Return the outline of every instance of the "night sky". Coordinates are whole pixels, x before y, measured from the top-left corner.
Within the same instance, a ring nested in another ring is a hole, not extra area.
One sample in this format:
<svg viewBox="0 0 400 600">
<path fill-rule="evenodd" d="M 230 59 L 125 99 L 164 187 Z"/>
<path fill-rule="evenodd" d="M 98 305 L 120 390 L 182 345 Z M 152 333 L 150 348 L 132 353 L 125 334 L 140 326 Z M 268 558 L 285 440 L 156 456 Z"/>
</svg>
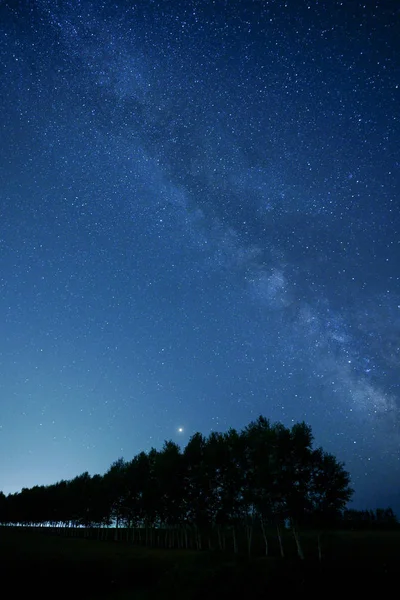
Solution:
<svg viewBox="0 0 400 600">
<path fill-rule="evenodd" d="M 397 1 L 144 0 L 136 2 L 24 0 L 0 3 L 0 487 L 5 493 L 73 477 L 84 471 L 104 473 L 117 457 L 130 458 L 170 438 L 184 446 L 194 432 L 226 431 L 230 426 L 241 429 L 260 414 L 288 425 L 303 419 L 312 426 L 316 444 L 335 454 L 351 472 L 356 507 L 400 506 L 400 381 L 400 157 L 400 10 Z"/>
</svg>

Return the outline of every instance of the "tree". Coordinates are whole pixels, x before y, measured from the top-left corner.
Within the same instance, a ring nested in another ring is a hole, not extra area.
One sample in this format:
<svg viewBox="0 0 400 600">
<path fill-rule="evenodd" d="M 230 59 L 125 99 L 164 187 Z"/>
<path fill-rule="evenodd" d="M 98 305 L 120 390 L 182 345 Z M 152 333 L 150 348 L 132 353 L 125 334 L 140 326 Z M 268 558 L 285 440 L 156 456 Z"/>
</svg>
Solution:
<svg viewBox="0 0 400 600">
<path fill-rule="evenodd" d="M 264 539 L 265 553 L 269 552 L 269 529 L 276 526 L 281 556 L 284 555 L 281 527 L 284 522 L 290 522 L 299 557 L 304 558 L 299 532 L 303 526 L 316 526 L 321 530 L 339 520 L 344 524 L 364 523 L 368 526 L 393 527 L 398 523 L 391 509 L 372 511 L 343 511 L 352 494 L 349 475 L 333 455 L 312 447 L 313 439 L 311 428 L 304 423 L 298 423 L 289 428 L 260 416 L 241 431 L 231 429 L 225 433 L 212 433 L 206 438 L 200 433 L 193 434 L 183 451 L 173 441 L 167 441 L 160 451 L 153 448 L 147 453 L 141 452 L 128 462 L 121 458 L 114 462 L 104 475 L 90 475 L 86 472 L 68 481 L 61 481 L 48 486 L 36 486 L 8 496 L 0 495 L 0 521 L 11 524 L 67 526 L 84 527 L 86 536 L 88 529 L 116 523 L 115 538 L 120 538 L 120 526 L 124 525 L 127 539 L 134 539 L 136 526 L 142 543 L 141 528 L 145 527 L 145 543 L 151 545 L 164 539 L 164 546 L 190 546 L 189 540 L 192 533 L 195 546 L 200 550 L 208 537 L 208 547 L 213 547 L 216 539 L 220 549 L 226 549 L 227 538 L 232 538 L 234 553 L 239 551 L 239 530 L 245 531 L 248 554 L 252 552 L 253 531 L 260 527 Z"/>
<path fill-rule="evenodd" d="M 312 454 L 312 477 L 310 491 L 311 510 L 312 512 L 311 521 L 319 528 L 318 537 L 318 556 L 320 561 L 322 560 L 321 529 L 334 525 L 341 516 L 343 510 L 347 503 L 351 498 L 353 491 L 350 487 L 350 477 L 349 472 L 345 471 L 343 463 L 338 462 L 333 455 L 325 452 L 320 448 L 316 448 Z"/>
<path fill-rule="evenodd" d="M 120 522 L 126 517 L 126 502 L 127 490 L 126 481 L 127 465 L 123 458 L 120 458 L 114 462 L 104 476 L 104 486 L 105 494 L 107 499 L 106 504 L 108 507 L 109 516 L 110 520 L 115 520 L 116 526 L 115 539 L 118 540 Z"/>
<path fill-rule="evenodd" d="M 322 448 L 316 448 L 312 454 L 312 481 L 310 491 L 311 507 L 313 514 L 325 524 L 330 525 L 334 523 L 341 514 L 346 505 L 352 497 L 353 491 L 350 486 L 350 475 L 344 468 L 344 464 L 339 462 L 332 454 L 323 451 Z"/>
<path fill-rule="evenodd" d="M 181 451 L 178 445 L 171 441 L 166 441 L 161 451 L 155 456 L 154 474 L 160 493 L 160 497 L 159 516 L 162 523 L 170 525 L 177 525 L 181 523 L 185 520 L 185 512 L 186 508 L 185 501 L 185 474 L 183 458 Z"/>
<path fill-rule="evenodd" d="M 2 525 L 7 523 L 8 521 L 7 508 L 7 500 L 5 495 L 1 490 L 0 493 L 0 524 Z"/>
<path fill-rule="evenodd" d="M 267 530 L 268 524 L 272 522 L 275 512 L 275 500 L 277 480 L 277 470 L 279 466 L 276 461 L 275 452 L 276 438 L 274 429 L 268 420 L 261 416 L 255 422 L 251 422 L 245 429 L 243 433 L 245 444 L 245 463 L 246 483 L 244 496 L 246 500 L 248 514 L 247 517 L 248 525 L 246 529 L 248 544 L 248 552 L 250 556 L 254 511 L 256 512 L 260 521 L 265 547 L 265 552 L 268 556 L 268 547 Z"/>
<path fill-rule="evenodd" d="M 206 447 L 207 443 L 205 437 L 199 433 L 195 433 L 190 439 L 183 453 L 184 468 L 185 474 L 185 490 L 187 506 L 186 515 L 188 522 L 193 524 L 195 529 L 196 548 L 201 549 L 202 544 L 201 535 L 201 530 L 209 528 L 213 521 L 214 504 L 215 500 L 212 482 L 210 479 L 210 469 L 206 459 Z"/>
<path fill-rule="evenodd" d="M 230 429 L 227 433 L 223 434 L 212 433 L 208 440 L 207 458 L 213 462 L 214 490 L 215 497 L 214 510 L 214 524 L 217 528 L 218 536 L 218 542 L 220 549 L 225 548 L 226 544 L 225 537 L 226 530 L 231 530 L 232 534 L 234 552 L 238 553 L 237 528 L 242 523 L 246 515 L 244 490 L 245 484 L 244 437 L 234 429 Z"/>
</svg>

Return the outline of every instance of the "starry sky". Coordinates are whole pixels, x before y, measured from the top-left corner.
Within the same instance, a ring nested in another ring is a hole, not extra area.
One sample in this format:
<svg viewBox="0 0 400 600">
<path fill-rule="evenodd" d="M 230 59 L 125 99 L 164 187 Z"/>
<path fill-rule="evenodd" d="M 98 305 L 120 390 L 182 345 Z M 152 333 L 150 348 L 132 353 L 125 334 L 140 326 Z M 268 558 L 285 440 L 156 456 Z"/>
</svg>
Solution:
<svg viewBox="0 0 400 600">
<path fill-rule="evenodd" d="M 400 9 L 396 2 L 291 0 L 115 0 L 19 0 L 0 4 L 0 489 L 7 493 L 72 477 L 84 471 L 103 473 L 120 455 L 127 459 L 170 438 L 184 446 L 192 433 L 241 428 L 260 415 L 288 425 L 303 419 L 312 426 L 316 444 L 335 454 L 351 472 L 355 507 L 399 506 L 400 448 L 400 268 L 399 157 Z"/>
</svg>

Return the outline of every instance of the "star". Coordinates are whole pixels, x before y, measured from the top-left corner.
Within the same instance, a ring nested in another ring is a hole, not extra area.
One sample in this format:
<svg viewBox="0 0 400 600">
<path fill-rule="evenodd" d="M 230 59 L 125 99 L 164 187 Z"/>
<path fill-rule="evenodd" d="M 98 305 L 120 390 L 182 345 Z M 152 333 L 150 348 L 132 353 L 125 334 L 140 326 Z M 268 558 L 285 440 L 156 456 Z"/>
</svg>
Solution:
<svg viewBox="0 0 400 600">
<path fill-rule="evenodd" d="M 36 2 L 34 16 L 20 3 L 3 3 L 9 16 L 1 22 L 9 43 L 0 45 L 0 59 L 9 74 L 0 80 L 0 108 L 4 143 L 0 144 L 0 170 L 6 172 L 0 204 L 0 266 L 1 362 L 0 491 L 12 493 L 24 487 L 50 484 L 85 471 L 102 474 L 122 453 L 127 461 L 151 445 L 162 449 L 165 438 L 184 443 L 191 434 L 241 429 L 259 414 L 288 425 L 304 420 L 312 427 L 316 442 L 346 464 L 354 480 L 355 506 L 372 508 L 397 495 L 400 467 L 397 425 L 400 414 L 398 378 L 400 326 L 400 281 L 396 267 L 400 213 L 394 209 L 399 185 L 393 156 L 400 123 L 393 118 L 398 104 L 394 37 L 396 9 L 376 11 L 372 2 L 353 3 L 354 20 L 346 19 L 346 3 L 290 3 L 236 2 L 232 19 L 230 3 L 218 3 L 218 11 L 210 10 L 207 2 L 187 2 L 184 27 L 179 2 L 168 2 L 162 19 L 128 10 L 121 20 L 112 3 L 76 2 Z M 377 468 L 361 485 L 368 456 Z M 359 28 L 366 18 L 374 28 Z M 218 53 L 214 41 L 224 38 Z"/>
</svg>

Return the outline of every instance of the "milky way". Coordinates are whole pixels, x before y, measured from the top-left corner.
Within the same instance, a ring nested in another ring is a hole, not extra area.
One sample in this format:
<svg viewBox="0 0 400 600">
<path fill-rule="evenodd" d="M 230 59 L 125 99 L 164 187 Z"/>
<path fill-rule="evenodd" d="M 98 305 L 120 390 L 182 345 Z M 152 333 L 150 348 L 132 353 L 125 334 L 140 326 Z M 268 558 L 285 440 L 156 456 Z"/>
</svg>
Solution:
<svg viewBox="0 0 400 600">
<path fill-rule="evenodd" d="M 74 476 L 82 471 L 103 472 L 120 455 L 127 459 L 170 438 L 184 444 L 193 432 L 241 428 L 260 414 L 287 424 L 303 419 L 312 426 L 316 442 L 347 463 L 358 506 L 400 505 L 397 486 L 400 474 L 399 385 L 400 334 L 399 135 L 399 63 L 396 49 L 400 14 L 394 3 L 226 1 L 60 2 L 4 2 L 0 8 L 1 56 L 0 232 L 1 338 L 0 488 L 6 492 Z"/>
</svg>

